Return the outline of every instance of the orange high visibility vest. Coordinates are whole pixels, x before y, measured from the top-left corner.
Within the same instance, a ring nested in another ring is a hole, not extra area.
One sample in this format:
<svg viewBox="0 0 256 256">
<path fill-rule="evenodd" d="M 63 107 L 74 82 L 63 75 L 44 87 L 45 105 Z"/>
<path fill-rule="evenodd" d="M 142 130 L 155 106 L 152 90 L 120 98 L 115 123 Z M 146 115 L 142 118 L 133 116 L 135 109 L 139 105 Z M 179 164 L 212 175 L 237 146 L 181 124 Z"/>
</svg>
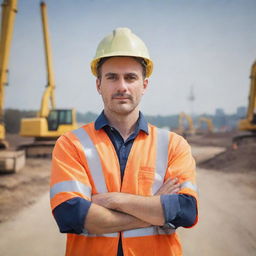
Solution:
<svg viewBox="0 0 256 256">
<path fill-rule="evenodd" d="M 108 136 L 103 129 L 99 130 L 94 130 L 94 123 L 90 123 L 74 131 L 67 133 L 59 138 L 54 149 L 52 163 L 51 188 L 50 194 L 52 210 L 61 203 L 75 197 L 80 197 L 90 200 L 92 194 L 98 193 L 115 192 L 121 192 L 144 196 L 150 196 L 154 195 L 166 179 L 177 177 L 182 185 L 181 193 L 187 194 L 191 195 L 197 199 L 197 195 L 195 181 L 195 163 L 189 146 L 185 140 L 180 136 L 174 133 L 159 129 L 149 124 L 149 133 L 148 135 L 141 131 L 136 138 L 130 152 L 126 166 L 122 183 L 121 182 L 119 161 L 114 147 Z M 122 234 L 122 243 L 124 256 L 137 256 L 182 255 L 181 246 L 177 235 L 174 229 L 166 229 L 156 226 L 130 230 L 122 232 L 112 233 L 97 235 L 85 232 L 79 235 L 75 234 L 67 234 L 66 256 L 93 255 L 116 256 L 119 238 Z"/>
</svg>

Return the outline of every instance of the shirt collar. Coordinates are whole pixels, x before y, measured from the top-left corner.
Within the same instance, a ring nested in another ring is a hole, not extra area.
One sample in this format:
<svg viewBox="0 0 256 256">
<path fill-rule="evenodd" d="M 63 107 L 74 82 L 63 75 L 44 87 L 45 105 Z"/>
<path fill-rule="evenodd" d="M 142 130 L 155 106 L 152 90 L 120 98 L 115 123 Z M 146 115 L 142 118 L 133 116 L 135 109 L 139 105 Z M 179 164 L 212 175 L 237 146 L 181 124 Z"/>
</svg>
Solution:
<svg viewBox="0 0 256 256">
<path fill-rule="evenodd" d="M 149 134 L 148 129 L 148 124 L 144 116 L 140 111 L 139 114 L 139 118 L 137 122 L 136 129 L 135 127 L 135 132 L 137 133 L 141 130 L 145 132 L 147 134 Z M 96 130 L 100 130 L 100 129 L 105 127 L 106 126 L 110 126 L 108 121 L 104 113 L 104 111 L 103 110 L 96 120 L 94 125 L 95 129 Z"/>
</svg>

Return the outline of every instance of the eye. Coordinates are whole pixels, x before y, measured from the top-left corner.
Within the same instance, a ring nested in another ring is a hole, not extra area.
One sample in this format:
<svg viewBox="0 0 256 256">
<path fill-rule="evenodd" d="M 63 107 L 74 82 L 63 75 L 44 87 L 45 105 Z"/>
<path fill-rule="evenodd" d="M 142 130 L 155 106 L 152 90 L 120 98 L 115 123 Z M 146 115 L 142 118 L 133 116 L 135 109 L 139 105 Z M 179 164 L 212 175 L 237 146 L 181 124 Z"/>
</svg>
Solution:
<svg viewBox="0 0 256 256">
<path fill-rule="evenodd" d="M 109 80 L 114 81 L 118 79 L 117 75 L 115 74 L 109 73 L 111 74 L 108 74 L 106 75 L 106 79 Z"/>
<path fill-rule="evenodd" d="M 126 80 L 129 81 L 134 81 L 138 79 L 137 75 L 135 74 L 129 73 L 131 74 L 127 74 L 125 77 Z"/>
</svg>

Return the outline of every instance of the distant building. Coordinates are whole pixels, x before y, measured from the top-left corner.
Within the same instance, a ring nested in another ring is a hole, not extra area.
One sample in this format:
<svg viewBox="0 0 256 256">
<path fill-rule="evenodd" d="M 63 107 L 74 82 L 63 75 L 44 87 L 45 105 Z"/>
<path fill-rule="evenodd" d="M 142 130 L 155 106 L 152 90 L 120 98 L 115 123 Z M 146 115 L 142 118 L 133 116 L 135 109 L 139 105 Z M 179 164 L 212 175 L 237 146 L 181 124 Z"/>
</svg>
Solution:
<svg viewBox="0 0 256 256">
<path fill-rule="evenodd" d="M 217 108 L 215 111 L 215 116 L 225 116 L 225 113 L 223 109 L 221 108 Z"/>
<path fill-rule="evenodd" d="M 237 108 L 237 110 L 236 114 L 239 119 L 244 118 L 245 117 L 247 112 L 247 108 L 243 106 L 241 106 Z"/>
<path fill-rule="evenodd" d="M 213 122 L 216 128 L 220 131 L 228 130 L 227 129 L 227 120 L 224 110 L 222 108 L 218 108 L 215 110 L 215 114 L 213 118 Z"/>
</svg>

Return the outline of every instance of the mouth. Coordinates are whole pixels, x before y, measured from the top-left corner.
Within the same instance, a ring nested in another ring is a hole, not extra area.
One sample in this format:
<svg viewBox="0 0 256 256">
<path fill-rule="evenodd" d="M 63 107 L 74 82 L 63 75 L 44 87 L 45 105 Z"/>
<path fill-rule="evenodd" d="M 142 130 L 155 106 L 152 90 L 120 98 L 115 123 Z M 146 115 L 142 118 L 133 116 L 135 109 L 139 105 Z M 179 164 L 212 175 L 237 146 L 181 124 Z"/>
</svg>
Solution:
<svg viewBox="0 0 256 256">
<path fill-rule="evenodd" d="M 118 93 L 114 95 L 113 94 L 112 99 L 117 100 L 124 100 L 124 101 L 128 100 L 132 100 L 132 96 L 131 96 L 127 94 L 124 94 Z"/>
<path fill-rule="evenodd" d="M 112 99 L 123 100 L 129 100 L 129 98 L 119 97 L 115 97 Z"/>
</svg>

